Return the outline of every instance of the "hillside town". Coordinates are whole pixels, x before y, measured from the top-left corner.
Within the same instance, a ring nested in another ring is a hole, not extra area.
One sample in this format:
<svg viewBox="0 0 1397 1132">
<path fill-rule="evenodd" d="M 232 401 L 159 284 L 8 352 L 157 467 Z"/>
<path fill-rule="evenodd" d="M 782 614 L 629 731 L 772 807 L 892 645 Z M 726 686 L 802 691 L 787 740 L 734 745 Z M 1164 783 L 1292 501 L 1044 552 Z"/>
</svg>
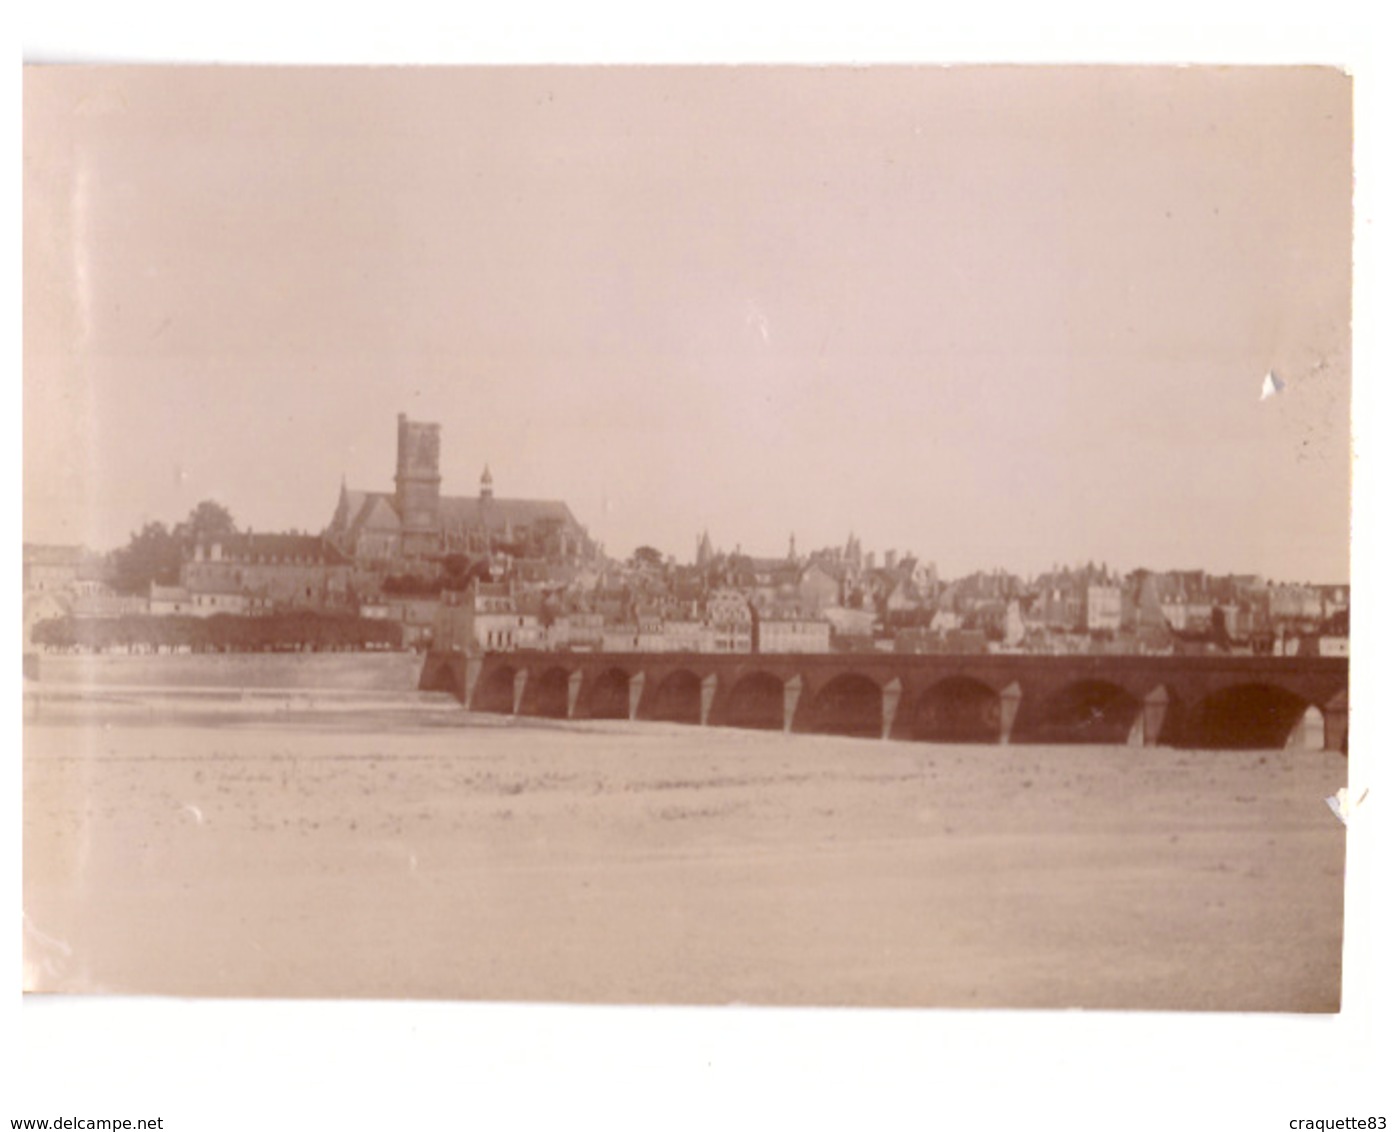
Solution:
<svg viewBox="0 0 1397 1132">
<path fill-rule="evenodd" d="M 684 563 L 644 545 L 622 560 L 609 557 L 562 501 L 497 497 L 488 466 L 472 496 L 443 496 L 439 470 L 440 426 L 400 417 L 393 490 L 359 490 L 342 483 L 333 512 L 320 533 L 239 531 L 224 508 L 208 500 L 171 531 L 157 524 L 133 536 L 130 546 L 103 554 L 80 547 L 25 544 L 23 561 L 25 649 L 457 648 L 470 651 L 557 650 L 725 653 L 820 653 L 824 652 L 1348 655 L 1349 586 L 1190 570 L 1116 569 L 1105 563 L 1057 565 L 1033 578 L 998 570 L 942 579 L 934 562 L 901 550 L 868 551 L 852 532 L 842 545 L 802 551 L 793 533 L 775 557 L 717 547 L 706 530 L 696 535 L 693 559 Z"/>
</svg>

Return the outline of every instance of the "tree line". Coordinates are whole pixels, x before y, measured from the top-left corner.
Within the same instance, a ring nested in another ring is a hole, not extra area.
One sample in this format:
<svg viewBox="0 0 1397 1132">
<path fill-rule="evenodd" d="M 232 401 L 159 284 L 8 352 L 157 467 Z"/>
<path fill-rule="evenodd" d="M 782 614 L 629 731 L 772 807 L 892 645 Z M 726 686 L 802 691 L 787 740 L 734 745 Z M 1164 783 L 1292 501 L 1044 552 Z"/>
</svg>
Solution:
<svg viewBox="0 0 1397 1132">
<path fill-rule="evenodd" d="M 132 614 L 109 618 L 76 618 L 69 616 L 42 621 L 33 628 L 33 643 L 52 650 L 101 652 L 110 650 L 137 651 L 186 650 L 200 652 L 329 651 L 399 648 L 402 644 L 402 626 L 397 622 L 346 614 L 294 611 L 258 616 L 218 614 L 205 618 L 180 615 Z"/>
<path fill-rule="evenodd" d="M 186 519 L 170 528 L 160 522 L 147 522 L 139 532 L 133 532 L 126 546 L 113 551 L 110 583 L 116 592 L 126 594 L 147 594 L 152 582 L 163 585 L 177 585 L 180 579 L 181 566 L 187 551 L 201 539 L 234 536 L 237 532 L 235 521 L 227 508 L 211 499 L 198 503 Z"/>
</svg>

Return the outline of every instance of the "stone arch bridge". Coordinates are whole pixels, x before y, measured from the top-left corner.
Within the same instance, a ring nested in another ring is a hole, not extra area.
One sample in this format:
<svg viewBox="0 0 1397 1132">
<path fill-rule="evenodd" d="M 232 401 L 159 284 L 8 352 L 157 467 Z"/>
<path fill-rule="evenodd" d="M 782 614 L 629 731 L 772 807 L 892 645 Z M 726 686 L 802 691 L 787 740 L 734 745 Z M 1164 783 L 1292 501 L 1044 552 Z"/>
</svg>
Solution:
<svg viewBox="0 0 1397 1132">
<path fill-rule="evenodd" d="M 1273 748 L 1294 741 L 1303 727 L 1322 732 L 1325 749 L 1347 750 L 1347 658 L 1015 655 L 602 653 L 526 651 L 478 654 L 439 650 L 426 655 L 420 687 L 451 692 L 471 710 L 540 717 L 660 720 L 706 725 L 959 742 L 1099 742 L 1229 748 Z"/>
</svg>

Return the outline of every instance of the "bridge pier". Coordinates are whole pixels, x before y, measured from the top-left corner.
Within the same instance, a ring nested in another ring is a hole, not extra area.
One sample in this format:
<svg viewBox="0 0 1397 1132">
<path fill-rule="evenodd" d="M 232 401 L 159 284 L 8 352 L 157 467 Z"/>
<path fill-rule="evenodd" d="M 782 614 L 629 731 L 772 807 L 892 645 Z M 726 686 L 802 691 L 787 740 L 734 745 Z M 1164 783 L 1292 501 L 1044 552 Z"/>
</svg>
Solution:
<svg viewBox="0 0 1397 1132">
<path fill-rule="evenodd" d="M 567 719 L 573 719 L 577 717 L 577 706 L 579 701 L 581 688 L 583 681 L 583 673 L 581 669 L 575 669 L 568 675 L 567 696 Z"/>
<path fill-rule="evenodd" d="M 882 728 L 881 737 L 884 741 L 889 738 L 896 715 L 902 691 L 901 679 L 895 678 L 883 686 L 882 701 Z"/>
<path fill-rule="evenodd" d="M 645 673 L 642 669 L 629 678 L 628 687 L 628 717 L 630 721 L 636 721 L 645 683 Z"/>
<path fill-rule="evenodd" d="M 702 678 L 700 689 L 700 726 L 708 726 L 713 704 L 715 700 L 718 682 L 717 673 L 711 673 Z"/>
<path fill-rule="evenodd" d="M 1340 691 L 1321 708 L 1324 726 L 1324 750 L 1346 752 L 1348 732 L 1348 712 L 1347 691 Z"/>
<path fill-rule="evenodd" d="M 1152 747 L 1157 745 L 1168 711 L 1171 695 L 1163 685 L 1156 685 L 1144 698 L 1136 726 L 1132 728 L 1130 745 Z M 1136 741 L 1138 728 L 1138 743 Z"/>
<path fill-rule="evenodd" d="M 512 711 L 515 716 L 519 716 L 528 680 L 528 669 L 522 668 L 516 672 L 513 682 L 513 692 Z"/>
<path fill-rule="evenodd" d="M 466 709 L 471 709 L 474 692 L 483 668 L 484 661 L 482 656 L 475 654 L 465 654 L 464 660 L 463 705 Z"/>
<path fill-rule="evenodd" d="M 802 678 L 797 674 L 786 681 L 784 687 L 783 718 L 783 730 L 786 734 L 790 734 L 802 692 Z"/>
<path fill-rule="evenodd" d="M 999 743 L 1006 746 L 1010 741 L 1015 720 L 1024 694 L 1019 684 L 1016 680 L 1000 691 L 999 734 Z"/>
</svg>

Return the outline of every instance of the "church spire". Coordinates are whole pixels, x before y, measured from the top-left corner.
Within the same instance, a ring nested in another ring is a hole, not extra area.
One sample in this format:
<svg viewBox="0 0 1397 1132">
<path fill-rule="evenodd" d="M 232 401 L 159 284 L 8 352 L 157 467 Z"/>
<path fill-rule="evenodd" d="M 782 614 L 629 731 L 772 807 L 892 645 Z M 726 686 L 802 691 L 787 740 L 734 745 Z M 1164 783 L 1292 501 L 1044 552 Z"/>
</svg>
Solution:
<svg viewBox="0 0 1397 1132">
<path fill-rule="evenodd" d="M 345 525 L 349 519 L 349 504 L 346 475 L 342 472 L 340 490 L 332 525 Z"/>
<path fill-rule="evenodd" d="M 706 567 L 713 558 L 713 551 L 708 532 L 706 527 L 698 544 L 696 559 L 696 566 L 700 568 Z"/>
<path fill-rule="evenodd" d="M 488 463 L 487 463 L 484 468 L 480 481 L 480 497 L 482 501 L 493 499 L 493 480 Z"/>
</svg>

